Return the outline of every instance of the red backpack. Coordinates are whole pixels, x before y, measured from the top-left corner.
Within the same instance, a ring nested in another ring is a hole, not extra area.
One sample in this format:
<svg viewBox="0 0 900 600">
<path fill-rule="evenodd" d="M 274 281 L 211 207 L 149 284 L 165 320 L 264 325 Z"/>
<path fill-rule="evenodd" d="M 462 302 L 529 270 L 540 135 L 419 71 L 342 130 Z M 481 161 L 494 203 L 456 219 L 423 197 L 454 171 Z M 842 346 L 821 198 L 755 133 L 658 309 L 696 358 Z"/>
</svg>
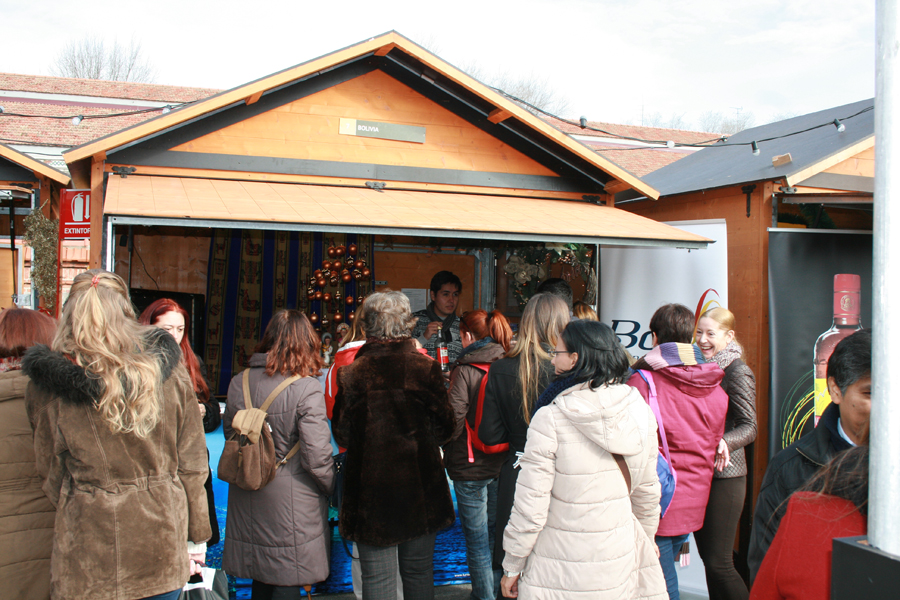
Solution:
<svg viewBox="0 0 900 600">
<path fill-rule="evenodd" d="M 474 462 L 473 446 L 485 454 L 495 454 L 507 451 L 509 447 L 509 443 L 504 443 L 492 445 L 487 445 L 479 439 L 477 433 L 482 420 L 486 385 L 488 380 L 489 363 L 469 363 L 469 365 L 478 369 L 484 372 L 481 382 L 476 402 L 475 422 L 470 424 L 467 416 L 465 421 L 467 433 L 468 457 L 468 462 Z"/>
</svg>

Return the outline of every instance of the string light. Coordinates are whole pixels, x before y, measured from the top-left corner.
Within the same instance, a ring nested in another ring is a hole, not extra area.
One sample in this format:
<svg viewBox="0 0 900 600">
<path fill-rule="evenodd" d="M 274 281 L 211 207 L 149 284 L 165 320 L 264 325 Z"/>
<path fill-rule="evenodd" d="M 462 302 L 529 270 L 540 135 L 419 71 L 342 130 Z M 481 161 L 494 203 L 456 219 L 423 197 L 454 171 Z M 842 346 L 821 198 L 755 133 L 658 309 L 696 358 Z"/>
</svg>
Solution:
<svg viewBox="0 0 900 600">
<path fill-rule="evenodd" d="M 846 128 L 844 124 L 838 119 L 834 119 L 833 124 L 837 130 L 837 132 L 842 133 L 844 132 Z"/>
<path fill-rule="evenodd" d="M 84 117 L 82 115 L 78 115 L 71 118 L 73 125 L 77 126 L 83 121 Z"/>
<path fill-rule="evenodd" d="M 758 145 L 756 141 L 752 141 L 751 143 L 752 153 L 754 156 L 758 156 L 760 154 L 760 150 Z"/>
</svg>

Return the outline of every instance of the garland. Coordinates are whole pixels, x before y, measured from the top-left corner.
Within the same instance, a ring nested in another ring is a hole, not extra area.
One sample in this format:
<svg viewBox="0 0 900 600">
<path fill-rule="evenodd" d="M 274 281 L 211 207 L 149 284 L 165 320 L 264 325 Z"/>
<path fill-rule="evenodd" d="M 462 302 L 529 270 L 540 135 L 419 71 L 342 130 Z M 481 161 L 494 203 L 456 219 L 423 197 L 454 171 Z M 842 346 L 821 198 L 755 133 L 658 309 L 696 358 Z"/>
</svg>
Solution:
<svg viewBox="0 0 900 600">
<path fill-rule="evenodd" d="M 32 284 L 44 300 L 44 307 L 52 314 L 56 306 L 59 233 L 59 224 L 58 220 L 45 217 L 41 207 L 25 217 L 24 222 L 25 228 L 24 239 L 27 245 L 32 248 L 31 277 Z"/>
<path fill-rule="evenodd" d="M 563 277 L 569 280 L 574 276 L 581 276 L 587 283 L 585 297 L 592 298 L 596 296 L 598 282 L 593 266 L 593 246 L 580 244 L 545 244 L 537 246 L 528 246 L 511 249 L 505 271 L 514 278 L 514 293 L 520 307 L 524 307 L 536 291 L 539 284 L 548 275 L 547 264 L 560 263 L 572 267 L 568 273 L 564 272 Z"/>
</svg>

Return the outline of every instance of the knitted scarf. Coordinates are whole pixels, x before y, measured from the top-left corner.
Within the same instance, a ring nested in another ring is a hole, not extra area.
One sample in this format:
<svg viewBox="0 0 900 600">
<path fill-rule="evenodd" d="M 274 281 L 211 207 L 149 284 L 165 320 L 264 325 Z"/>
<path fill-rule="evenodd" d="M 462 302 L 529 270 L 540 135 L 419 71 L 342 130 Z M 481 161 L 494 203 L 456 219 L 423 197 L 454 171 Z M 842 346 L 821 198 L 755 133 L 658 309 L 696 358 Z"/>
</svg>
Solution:
<svg viewBox="0 0 900 600">
<path fill-rule="evenodd" d="M 635 372 L 640 369 L 651 370 L 659 370 L 671 366 L 688 366 L 702 364 L 707 362 L 696 345 L 671 342 L 658 345 L 636 362 L 631 368 Z"/>
<path fill-rule="evenodd" d="M 430 322 L 437 321 L 442 323 L 442 335 L 445 343 L 449 344 L 452 340 L 451 327 L 457 317 L 455 314 L 451 314 L 444 318 L 439 317 L 434 310 L 434 302 L 430 302 L 426 308 L 426 314 Z"/>
<path fill-rule="evenodd" d="M 538 400 L 535 404 L 532 411 L 532 419 L 540 408 L 548 405 L 565 390 L 580 384 L 587 380 L 587 378 L 576 378 L 573 376 L 566 376 L 555 380 L 548 386 L 540 396 Z"/>
<path fill-rule="evenodd" d="M 715 362 L 724 370 L 736 359 L 742 357 L 742 348 L 736 341 L 732 340 L 725 348 L 714 355 L 711 360 Z"/>
<path fill-rule="evenodd" d="M 491 336 L 487 336 L 483 338 L 474 342 L 465 348 L 463 350 L 457 357 L 457 364 L 462 357 L 471 352 L 473 352 L 489 344 L 495 342 Z"/>
</svg>

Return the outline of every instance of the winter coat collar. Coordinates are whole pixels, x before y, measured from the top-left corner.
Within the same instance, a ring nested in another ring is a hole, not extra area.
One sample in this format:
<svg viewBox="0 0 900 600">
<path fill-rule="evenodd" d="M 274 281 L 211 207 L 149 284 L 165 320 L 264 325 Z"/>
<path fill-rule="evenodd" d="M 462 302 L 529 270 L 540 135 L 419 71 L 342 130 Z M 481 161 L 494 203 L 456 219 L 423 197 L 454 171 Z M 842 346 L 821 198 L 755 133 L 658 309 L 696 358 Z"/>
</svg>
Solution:
<svg viewBox="0 0 900 600">
<path fill-rule="evenodd" d="M 255 353 L 250 356 L 248 366 L 251 368 L 263 368 L 266 366 L 267 354 L 265 353 Z"/>
<path fill-rule="evenodd" d="M 568 420 L 586 437 L 608 452 L 628 456 L 636 455 L 643 450 L 646 435 L 636 417 L 633 407 L 645 404 L 639 392 L 630 386 L 622 384 L 604 385 L 597 388 L 590 388 L 590 382 L 583 382 L 557 397 L 554 403 Z"/>
<path fill-rule="evenodd" d="M 54 351 L 44 345 L 35 345 L 27 351 L 23 359 L 23 371 L 36 386 L 68 403 L 77 404 L 92 404 L 101 393 L 101 381 L 59 352 Z M 153 328 L 146 333 L 146 346 L 148 351 L 157 355 L 160 361 L 163 381 L 167 380 L 181 360 L 181 352 L 178 345 L 170 334 L 161 329 Z"/>
<path fill-rule="evenodd" d="M 477 363 L 490 363 L 502 357 L 505 352 L 502 346 L 498 343 L 489 338 L 482 338 L 489 341 L 477 348 L 473 348 L 474 344 L 465 349 L 463 353 L 458 357 L 457 362 L 458 365 Z M 476 344 L 483 340 L 479 340 Z"/>
<path fill-rule="evenodd" d="M 364 345 L 361 346 L 357 354 L 357 359 L 366 356 L 381 356 L 394 353 L 413 352 L 417 353 L 415 343 L 411 338 L 393 339 L 387 339 L 369 338 Z"/>
</svg>

